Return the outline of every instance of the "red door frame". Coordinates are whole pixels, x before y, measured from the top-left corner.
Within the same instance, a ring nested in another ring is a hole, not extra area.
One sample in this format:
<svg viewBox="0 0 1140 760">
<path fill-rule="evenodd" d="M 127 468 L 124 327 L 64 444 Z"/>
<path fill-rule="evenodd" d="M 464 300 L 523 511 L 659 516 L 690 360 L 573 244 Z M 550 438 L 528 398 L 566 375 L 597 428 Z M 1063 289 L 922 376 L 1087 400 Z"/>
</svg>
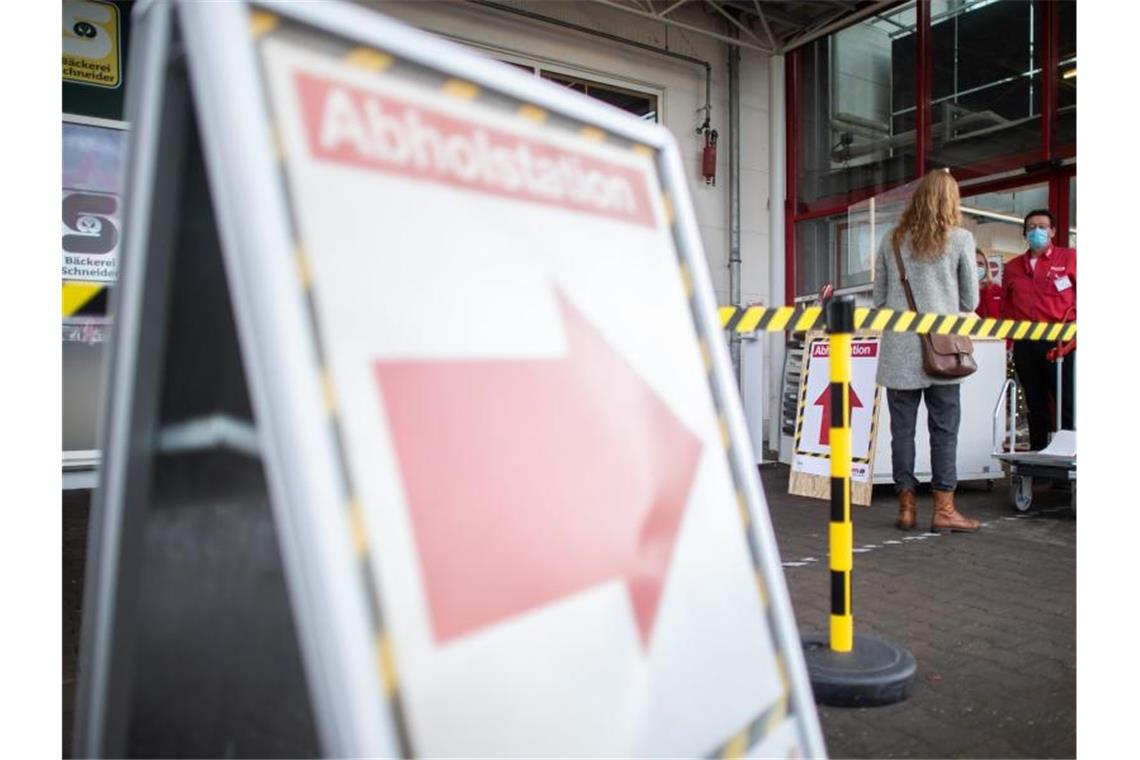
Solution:
<svg viewBox="0 0 1140 760">
<path fill-rule="evenodd" d="M 803 47 L 789 54 L 785 64 L 786 120 L 785 289 L 785 303 L 791 304 L 796 296 L 796 224 L 842 212 L 853 204 L 922 176 L 928 156 L 932 62 L 930 46 L 930 0 L 917 0 L 916 72 L 916 148 L 915 175 L 897 185 L 825 198 L 801 205 L 798 200 L 799 150 L 800 64 Z M 1039 151 L 1001 157 L 972 166 L 956 167 L 951 171 L 962 179 L 973 176 L 979 171 L 998 172 L 1029 167 L 1038 161 L 1052 163 L 1048 168 L 963 188 L 970 196 L 1048 181 L 1050 189 L 1049 202 L 1057 220 L 1057 243 L 1067 246 L 1069 225 L 1068 221 L 1069 179 L 1077 173 L 1075 165 L 1060 167 L 1056 165 L 1062 159 L 1076 157 L 1075 145 L 1053 146 L 1054 124 L 1056 117 L 1060 6 L 1049 0 L 1034 0 L 1034 10 L 1041 14 L 1041 34 L 1044 44 L 1040 46 L 1037 60 L 1042 72 L 1042 92 L 1041 147 Z"/>
<path fill-rule="evenodd" d="M 799 137 L 798 122 L 799 108 L 800 54 L 798 49 L 785 59 L 785 111 L 786 119 L 785 142 L 786 154 L 785 209 L 785 304 L 793 303 L 796 287 L 796 271 L 795 261 L 796 239 L 796 206 L 798 202 L 799 146 Z"/>
<path fill-rule="evenodd" d="M 1070 246 L 1069 233 L 1072 222 L 1069 211 L 1071 199 L 1070 190 L 1070 180 L 1076 176 L 1077 168 L 1074 164 L 1062 168 L 1056 172 L 1052 182 L 1056 188 L 1056 206 L 1054 206 L 1058 226 L 1055 239 L 1057 246 L 1066 247 Z"/>
<path fill-rule="evenodd" d="M 917 0 L 916 75 L 915 97 L 916 109 L 915 136 L 915 179 L 924 175 L 927 162 L 931 116 L 932 70 L 931 41 L 931 16 L 929 0 Z"/>
<path fill-rule="evenodd" d="M 1042 20 L 1042 37 L 1045 42 L 1039 58 L 1042 71 L 1042 100 L 1041 104 L 1042 122 L 1042 135 L 1041 158 L 1046 161 L 1051 158 L 1053 146 L 1054 123 L 1056 119 L 1057 87 L 1060 36 L 1059 31 L 1060 5 L 1056 2 L 1046 2 Z M 1042 5 L 1038 4 L 1035 9 L 1040 10 Z"/>
</svg>

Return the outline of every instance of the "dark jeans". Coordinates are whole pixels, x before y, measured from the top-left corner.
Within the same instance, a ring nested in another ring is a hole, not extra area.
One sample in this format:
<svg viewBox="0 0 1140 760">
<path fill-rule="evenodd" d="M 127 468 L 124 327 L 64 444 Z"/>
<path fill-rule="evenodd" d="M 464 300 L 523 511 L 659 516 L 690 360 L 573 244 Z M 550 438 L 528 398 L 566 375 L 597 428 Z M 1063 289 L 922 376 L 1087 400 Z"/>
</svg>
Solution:
<svg viewBox="0 0 1140 760">
<path fill-rule="evenodd" d="M 892 467 L 896 490 L 916 490 L 918 483 L 914 475 L 915 457 L 915 436 L 917 413 L 920 401 L 924 396 L 927 409 L 932 472 L 932 488 L 941 491 L 954 491 L 957 483 L 956 466 L 956 452 L 960 418 L 960 384 L 932 385 L 924 389 L 906 390 L 886 389 L 891 425 Z"/>
<path fill-rule="evenodd" d="M 1027 409 L 1030 434 L 1030 449 L 1041 450 L 1047 445 L 1049 434 L 1055 427 L 1055 408 L 1057 364 L 1046 359 L 1046 352 L 1056 346 L 1055 342 L 1041 341 L 1015 341 L 1013 351 L 1014 362 L 1018 379 L 1023 389 Z M 1064 357 L 1062 372 L 1062 425 L 1064 429 L 1075 430 L 1074 411 L 1074 387 L 1073 382 L 1076 354 L 1075 350 Z"/>
</svg>

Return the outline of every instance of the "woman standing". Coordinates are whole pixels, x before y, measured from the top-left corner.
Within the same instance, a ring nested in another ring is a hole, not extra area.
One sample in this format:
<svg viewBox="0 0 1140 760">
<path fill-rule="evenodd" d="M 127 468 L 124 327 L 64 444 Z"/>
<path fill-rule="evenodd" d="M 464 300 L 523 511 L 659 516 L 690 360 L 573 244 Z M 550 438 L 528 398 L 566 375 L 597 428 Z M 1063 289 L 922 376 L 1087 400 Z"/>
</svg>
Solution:
<svg viewBox="0 0 1140 760">
<path fill-rule="evenodd" d="M 873 292 L 874 306 L 906 311 L 908 307 L 895 254 L 896 246 L 904 264 L 918 311 L 947 314 L 973 311 L 978 305 L 979 291 L 975 265 L 975 244 L 971 232 L 961 228 L 958 184 L 946 170 L 936 170 L 925 175 L 910 199 L 895 230 L 884 238 L 877 252 Z M 933 378 L 924 372 L 918 334 L 886 332 L 882 336 L 876 382 L 886 388 L 891 421 L 892 470 L 900 505 L 896 526 L 902 530 L 912 530 L 916 525 L 915 428 L 919 401 L 925 399 L 928 415 L 934 509 L 930 531 L 977 531 L 979 523 L 960 514 L 955 507 L 957 441 L 960 421 L 960 379 Z"/>
<path fill-rule="evenodd" d="M 979 302 L 975 312 L 982 318 L 989 318 L 1000 319 L 1002 311 L 1001 307 L 1002 301 L 1002 286 L 994 283 L 990 271 L 988 259 L 980 249 L 976 249 L 975 257 L 976 261 L 976 269 L 979 285 Z"/>
</svg>

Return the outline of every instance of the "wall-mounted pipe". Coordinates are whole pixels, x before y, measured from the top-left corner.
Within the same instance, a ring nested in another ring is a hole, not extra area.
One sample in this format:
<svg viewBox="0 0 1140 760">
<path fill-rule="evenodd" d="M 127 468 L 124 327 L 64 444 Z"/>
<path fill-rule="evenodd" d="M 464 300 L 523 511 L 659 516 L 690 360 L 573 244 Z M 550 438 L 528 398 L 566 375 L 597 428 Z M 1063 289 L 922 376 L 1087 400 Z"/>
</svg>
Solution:
<svg viewBox="0 0 1140 760">
<path fill-rule="evenodd" d="M 729 270 L 730 302 L 736 306 L 741 306 L 741 268 L 740 169 L 740 47 L 730 47 L 728 51 L 729 85 Z M 730 351 L 738 385 L 741 377 L 740 351 L 741 345 L 740 335 L 734 331 L 730 343 Z"/>
<path fill-rule="evenodd" d="M 768 306 L 784 306 L 786 269 L 785 258 L 786 132 L 785 71 L 785 58 L 781 55 L 769 57 L 769 273 Z M 785 347 L 785 333 L 771 333 L 769 338 L 768 385 L 765 408 L 769 417 L 768 446 L 778 460 L 781 437 L 782 400 L 781 396 Z"/>
</svg>

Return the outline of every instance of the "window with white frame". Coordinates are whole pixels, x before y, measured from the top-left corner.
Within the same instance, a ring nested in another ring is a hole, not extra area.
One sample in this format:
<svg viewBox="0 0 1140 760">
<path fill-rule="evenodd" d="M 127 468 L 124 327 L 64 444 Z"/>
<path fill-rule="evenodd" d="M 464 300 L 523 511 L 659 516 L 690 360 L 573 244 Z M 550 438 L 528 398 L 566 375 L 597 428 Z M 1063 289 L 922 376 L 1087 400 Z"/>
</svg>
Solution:
<svg viewBox="0 0 1140 760">
<path fill-rule="evenodd" d="M 602 82 L 583 77 L 577 74 L 554 70 L 538 65 L 503 58 L 499 58 L 500 62 L 513 66 L 545 79 L 609 104 L 645 120 L 659 123 L 658 97 L 656 94 L 629 87 Z"/>
</svg>

